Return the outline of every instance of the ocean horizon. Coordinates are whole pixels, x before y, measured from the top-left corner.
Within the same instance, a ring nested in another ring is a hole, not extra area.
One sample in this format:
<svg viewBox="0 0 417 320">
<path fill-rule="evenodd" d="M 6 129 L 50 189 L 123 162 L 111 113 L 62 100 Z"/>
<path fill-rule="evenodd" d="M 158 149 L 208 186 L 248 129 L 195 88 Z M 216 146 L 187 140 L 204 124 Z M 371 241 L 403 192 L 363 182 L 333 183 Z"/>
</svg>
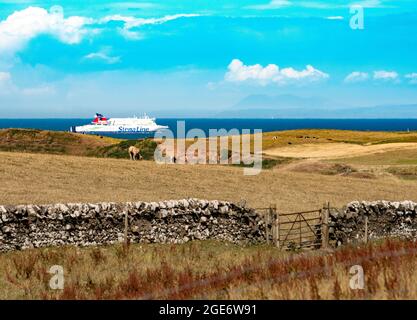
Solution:
<svg viewBox="0 0 417 320">
<path fill-rule="evenodd" d="M 156 121 L 159 125 L 164 125 L 169 127 L 175 136 L 177 136 L 177 121 L 184 121 L 186 131 L 193 129 L 202 129 L 207 136 L 209 135 L 209 129 L 225 129 L 228 131 L 232 129 L 238 129 L 240 133 L 244 129 L 249 129 L 252 133 L 254 129 L 260 129 L 264 132 L 278 131 L 300 129 L 332 129 L 347 130 L 370 131 L 417 131 L 417 119 L 271 119 L 211 118 L 157 118 Z M 38 118 L 16 119 L 3 119 L 0 119 L 0 129 L 13 128 L 38 129 L 42 130 L 63 131 L 69 131 L 70 126 L 88 124 L 92 120 L 87 118 Z M 117 138 L 136 139 L 145 135 L 125 134 L 110 135 Z"/>
</svg>

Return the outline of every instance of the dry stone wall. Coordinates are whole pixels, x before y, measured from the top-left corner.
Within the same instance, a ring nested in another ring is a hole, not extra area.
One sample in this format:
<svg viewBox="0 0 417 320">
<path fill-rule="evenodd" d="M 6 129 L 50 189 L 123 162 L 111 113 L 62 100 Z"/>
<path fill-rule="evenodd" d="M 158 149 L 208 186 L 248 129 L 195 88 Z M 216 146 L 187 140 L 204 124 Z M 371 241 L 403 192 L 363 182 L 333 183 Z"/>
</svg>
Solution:
<svg viewBox="0 0 417 320">
<path fill-rule="evenodd" d="M 0 206 L 0 252 L 36 247 L 70 245 L 84 246 L 110 244 L 124 241 L 125 219 L 126 213 L 128 222 L 128 240 L 133 243 L 183 243 L 193 240 L 203 240 L 212 239 L 232 242 L 238 244 L 253 244 L 265 242 L 265 223 L 254 209 L 224 201 L 193 199 L 185 199 L 157 202 L 139 202 L 117 203 L 106 202 L 89 204 L 85 203 L 76 203 L 45 205 Z M 365 217 L 368 217 L 368 234 L 370 240 L 388 237 L 398 237 L 417 240 L 417 203 L 410 201 L 395 202 L 383 201 L 355 201 L 340 209 L 331 209 L 329 217 L 329 236 L 332 244 L 337 246 L 345 243 L 363 242 L 365 231 Z"/>
<path fill-rule="evenodd" d="M 368 217 L 368 240 L 389 237 L 394 237 L 415 240 L 417 233 L 417 203 L 410 201 L 393 202 L 387 201 L 355 201 L 349 203 L 346 207 L 341 210 L 331 209 L 329 227 L 330 239 L 332 239 L 339 245 L 344 243 L 361 242 L 364 240 L 365 230 L 365 217 Z"/>
<path fill-rule="evenodd" d="M 75 203 L 48 205 L 39 205 L 0 206 L 0 252 L 35 247 L 67 245 L 85 246 L 89 245 L 110 244 L 123 241 L 126 212 L 128 219 L 128 237 L 130 242 L 137 243 L 182 243 L 196 239 L 202 240 L 209 239 L 224 240 L 240 244 L 258 243 L 265 241 L 265 226 L 262 219 L 258 216 L 254 210 L 225 201 L 190 199 L 177 200 L 179 201 L 111 203 L 99 203 L 89 204 Z"/>
</svg>

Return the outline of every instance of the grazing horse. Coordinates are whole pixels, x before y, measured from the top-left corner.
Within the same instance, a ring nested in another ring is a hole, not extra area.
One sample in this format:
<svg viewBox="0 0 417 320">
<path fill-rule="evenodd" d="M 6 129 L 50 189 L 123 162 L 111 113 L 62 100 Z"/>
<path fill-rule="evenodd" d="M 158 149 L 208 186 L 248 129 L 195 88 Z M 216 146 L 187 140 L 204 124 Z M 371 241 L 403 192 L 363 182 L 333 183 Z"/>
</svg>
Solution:
<svg viewBox="0 0 417 320">
<path fill-rule="evenodd" d="M 139 160 L 143 159 L 143 158 L 140 153 L 140 149 L 134 146 L 130 146 L 128 150 L 129 151 L 130 159 L 133 160 Z"/>
</svg>

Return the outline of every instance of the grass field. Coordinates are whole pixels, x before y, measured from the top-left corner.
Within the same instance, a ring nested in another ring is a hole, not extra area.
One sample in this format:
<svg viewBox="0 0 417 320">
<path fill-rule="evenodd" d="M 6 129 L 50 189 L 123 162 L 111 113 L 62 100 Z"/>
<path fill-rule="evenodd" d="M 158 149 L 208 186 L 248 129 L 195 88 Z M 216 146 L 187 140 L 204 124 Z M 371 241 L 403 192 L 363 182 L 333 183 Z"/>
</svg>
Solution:
<svg viewBox="0 0 417 320">
<path fill-rule="evenodd" d="M 417 142 L 417 132 L 403 132 L 363 131 L 341 130 L 311 129 L 302 129 L 298 130 L 292 130 L 263 133 L 263 145 L 264 149 L 268 149 L 278 147 L 301 144 L 332 143 L 345 143 L 361 145 L 371 145 L 391 143 L 413 143 Z M 272 138 L 276 136 L 276 140 Z"/>
<path fill-rule="evenodd" d="M 413 148 L 409 149 L 404 147 L 403 149 L 397 150 L 392 151 L 388 150 L 384 152 L 367 154 L 358 156 L 346 157 L 335 159 L 337 162 L 350 164 L 355 165 L 377 165 L 381 166 L 388 165 L 417 165 L 417 148 Z"/>
<path fill-rule="evenodd" d="M 222 165 L 159 165 L 151 161 L 133 161 L 122 159 L 108 159 L 84 157 L 20 153 L 0 152 L 0 204 L 9 204 L 72 202 L 130 201 L 152 201 L 193 197 L 237 201 L 245 198 L 250 206 L 261 207 L 267 206 L 271 203 L 276 203 L 279 210 L 284 211 L 320 208 L 327 200 L 336 206 L 341 206 L 352 200 L 372 200 L 383 199 L 392 200 L 417 199 L 417 185 L 415 181 L 400 180 L 392 176 L 382 176 L 375 179 L 365 179 L 348 176 L 332 175 L 287 170 L 285 166 L 266 170 L 255 176 L 244 176 L 241 167 Z"/>
<path fill-rule="evenodd" d="M 339 207 L 353 200 L 373 200 L 382 199 L 393 200 L 416 199 L 417 155 L 417 132 L 363 132 L 336 130 L 298 130 L 263 133 L 264 152 L 273 158 L 267 160 L 268 168 L 256 176 L 244 176 L 241 167 L 227 165 L 159 165 L 151 161 L 132 162 L 121 158 L 127 158 L 127 148 L 136 142 L 61 132 L 9 129 L 0 131 L 0 149 L 14 152 L 0 152 L 0 204 L 71 202 L 84 201 L 92 202 L 145 200 L 149 201 L 193 197 L 239 201 L 245 198 L 253 207 L 263 207 L 275 202 L 281 211 L 309 209 L 319 207 L 327 200 Z M 152 156 L 151 144 L 145 141 L 147 153 Z"/>
<path fill-rule="evenodd" d="M 159 165 L 151 161 L 132 162 L 121 158 L 127 158 L 127 149 L 133 142 L 126 143 L 115 139 L 67 133 L 53 133 L 45 131 L 17 130 L 2 130 L 0 136 L 0 150 L 10 150 L 15 152 L 0 152 L 0 204 L 72 202 L 128 201 L 137 200 L 151 201 L 192 197 L 238 201 L 245 198 L 252 207 L 263 207 L 275 202 L 280 211 L 289 211 L 316 208 L 328 201 L 337 206 L 341 206 L 352 200 L 375 200 L 379 199 L 398 200 L 417 198 L 416 182 L 417 142 L 415 149 L 413 141 L 417 139 L 417 133 L 361 132 L 338 130 L 299 130 L 265 133 L 263 137 L 264 152 L 275 156 L 292 150 L 291 157 L 279 157 L 257 176 L 244 176 L 241 168 L 237 166 L 215 165 Z M 61 147 L 61 155 L 50 155 L 55 150 L 45 149 L 49 145 Z M 360 148 L 360 156 L 348 148 Z M 77 155 L 90 155 L 90 157 L 81 157 Z"/>
<path fill-rule="evenodd" d="M 268 149 L 263 152 L 268 155 L 284 157 L 299 158 L 332 159 L 357 157 L 369 157 L 373 155 L 378 155 L 388 153 L 397 153 L 405 151 L 410 151 L 417 154 L 417 143 L 391 143 L 371 145 L 359 145 L 347 143 L 317 143 L 313 144 L 302 144 L 280 147 Z"/>
<path fill-rule="evenodd" d="M 0 132 L 0 151 L 30 152 L 75 155 L 81 155 L 104 156 L 98 152 L 104 147 L 116 146 L 122 140 L 107 137 L 103 137 L 91 135 L 84 135 L 65 132 L 30 129 L 2 129 Z M 417 143 L 417 132 L 383 132 L 336 130 L 310 129 L 303 129 L 301 130 L 292 130 L 272 132 L 266 132 L 262 134 L 262 139 L 263 149 L 266 150 L 297 145 L 325 144 L 332 143 L 352 144 L 362 146 L 398 143 Z M 192 139 L 188 139 L 186 145 L 193 143 Z M 253 142 L 253 135 L 250 140 Z"/>
<path fill-rule="evenodd" d="M 245 199 L 250 207 L 265 207 L 274 202 L 281 213 L 321 208 L 327 200 L 334 206 L 340 207 L 353 200 L 417 200 L 417 133 L 359 132 L 328 130 L 299 130 L 263 134 L 264 153 L 268 155 L 268 168 L 254 176 L 243 176 L 243 167 L 228 165 L 159 165 L 152 161 L 129 161 L 126 148 L 136 142 L 62 133 L 3 130 L 0 134 L 0 204 L 38 204 L 64 202 L 141 201 L 153 201 L 194 197 L 199 198 L 238 201 Z M 283 252 L 268 246 L 239 247 L 231 244 L 208 241 L 202 242 L 197 241 L 181 245 L 135 244 L 126 250 L 119 246 L 81 248 L 69 247 L 32 249 L 21 252 L 11 252 L 0 255 L 0 299 L 128 299 L 137 298 L 284 299 L 417 299 L 417 281 L 414 268 L 417 262 L 415 242 L 387 241 L 357 248 L 345 247 L 332 252 L 325 251 L 305 252 Z M 350 290 L 349 285 L 349 268 L 357 263 L 363 266 L 366 278 L 364 290 Z M 63 291 L 51 290 L 48 285 L 51 275 L 47 272 L 51 266 L 56 264 L 64 266 L 65 286 Z M 151 158 L 153 141 L 145 141 L 141 145 Z"/>
<path fill-rule="evenodd" d="M 75 134 L 67 132 L 50 131 L 31 129 L 4 129 L 0 131 L 0 151 L 26 152 L 37 153 L 62 154 L 87 156 L 91 152 L 102 147 L 117 143 L 119 140 L 107 137 L 100 137 L 96 136 Z"/>
<path fill-rule="evenodd" d="M 181 245 L 163 245 L 157 244 L 131 245 L 127 250 L 118 245 L 106 247 L 84 248 L 65 247 L 61 248 L 47 248 L 8 253 L 0 255 L 0 299 L 203 299 L 384 299 L 417 299 L 417 276 L 414 271 L 417 260 L 417 244 L 413 242 L 387 241 L 359 247 L 343 247 L 332 252 L 318 251 L 300 253 L 282 252 L 273 247 L 261 246 L 239 247 L 231 244 L 206 241 L 197 241 Z M 64 290 L 53 290 L 48 286 L 52 275 L 47 272 L 53 264 L 64 267 Z M 352 275 L 348 274 L 353 265 L 360 265 L 364 271 L 364 288 L 353 290 L 350 286 Z"/>
</svg>

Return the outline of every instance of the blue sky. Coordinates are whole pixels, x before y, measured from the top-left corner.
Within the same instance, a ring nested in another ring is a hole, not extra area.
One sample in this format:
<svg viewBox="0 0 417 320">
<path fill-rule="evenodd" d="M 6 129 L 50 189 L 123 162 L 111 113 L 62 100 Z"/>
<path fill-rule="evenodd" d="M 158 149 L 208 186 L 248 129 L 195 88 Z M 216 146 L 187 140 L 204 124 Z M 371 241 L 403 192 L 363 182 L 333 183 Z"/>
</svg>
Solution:
<svg viewBox="0 0 417 320">
<path fill-rule="evenodd" d="M 304 97 L 316 96 L 334 101 L 335 106 L 367 106 L 389 104 L 417 104 L 417 2 L 404 0 L 328 1 L 267 0 L 263 1 L 193 1 L 189 0 L 163 1 L 0 1 L 0 117 L 88 117 L 99 111 L 114 116 L 145 112 L 163 116 L 185 115 L 208 116 L 231 107 L 250 94 L 274 95 L 292 94 Z M 364 29 L 352 29 L 350 8 L 353 4 L 361 5 L 364 11 Z"/>
</svg>

